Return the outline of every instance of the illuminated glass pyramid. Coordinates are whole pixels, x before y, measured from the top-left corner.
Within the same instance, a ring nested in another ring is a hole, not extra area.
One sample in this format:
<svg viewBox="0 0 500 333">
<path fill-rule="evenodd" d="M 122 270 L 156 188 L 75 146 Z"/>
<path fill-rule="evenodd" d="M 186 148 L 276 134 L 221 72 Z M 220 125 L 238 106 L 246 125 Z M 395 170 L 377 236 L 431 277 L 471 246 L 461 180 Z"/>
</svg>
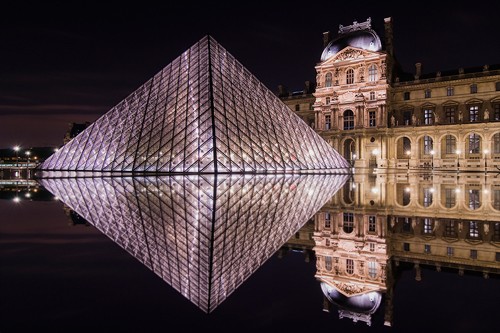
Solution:
<svg viewBox="0 0 500 333">
<path fill-rule="evenodd" d="M 41 184 L 67 205 L 146 266 L 203 311 L 211 312 L 231 294 L 308 221 L 335 193 L 346 181 L 348 175 L 241 175 L 215 175 L 200 175 L 151 177 L 108 177 L 52 178 L 40 179 Z"/>
<path fill-rule="evenodd" d="M 238 173 L 311 172 L 347 173 L 349 166 L 348 162 L 329 145 L 210 36 L 203 38 L 171 63 L 46 160 L 39 168 L 43 170 L 190 173 Z"/>
</svg>

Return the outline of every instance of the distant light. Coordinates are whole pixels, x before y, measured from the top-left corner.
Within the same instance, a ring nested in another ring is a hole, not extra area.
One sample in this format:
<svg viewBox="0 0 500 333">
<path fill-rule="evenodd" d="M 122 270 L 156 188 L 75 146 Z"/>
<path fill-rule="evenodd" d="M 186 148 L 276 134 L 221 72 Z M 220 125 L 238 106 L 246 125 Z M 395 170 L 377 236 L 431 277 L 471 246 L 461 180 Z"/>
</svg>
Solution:
<svg viewBox="0 0 500 333">
<path fill-rule="evenodd" d="M 429 190 L 432 194 L 433 192 L 434 194 L 435 190 L 434 188 L 430 188 Z"/>
<path fill-rule="evenodd" d="M 487 150 L 486 148 L 484 151 L 484 154 L 488 154 L 489 152 L 488 148 Z"/>
<path fill-rule="evenodd" d="M 434 155 L 435 153 L 434 149 L 433 151 L 432 149 L 430 152 L 431 155 Z"/>
<path fill-rule="evenodd" d="M 29 156 L 31 155 L 31 152 L 30 151 L 26 151 L 25 154 Z"/>
<path fill-rule="evenodd" d="M 19 152 L 20 148 L 19 146 L 15 146 L 14 145 L 13 150 L 17 152 L 18 150 Z"/>
<path fill-rule="evenodd" d="M 30 198 L 31 196 L 31 192 L 30 194 L 29 192 L 25 194 L 26 199 L 27 198 Z"/>
<path fill-rule="evenodd" d="M 55 200 L 59 200 L 59 197 L 58 196 L 54 196 L 53 200 L 54 199 Z"/>
<path fill-rule="evenodd" d="M 409 151 L 406 151 L 406 155 L 410 156 L 411 152 L 412 151 L 407 150 Z"/>
<path fill-rule="evenodd" d="M 379 192 L 379 189 L 377 187 L 373 187 L 371 190 L 371 192 L 375 194 Z"/>
<path fill-rule="evenodd" d="M 379 150 L 377 149 L 373 149 L 372 152 L 373 155 L 378 155 L 379 154 Z"/>
<path fill-rule="evenodd" d="M 457 151 L 454 153 L 459 154 L 462 152 L 460 150 L 455 150 Z"/>
<path fill-rule="evenodd" d="M 455 193 L 460 193 L 460 189 L 458 188 L 456 188 L 455 191 Z"/>
<path fill-rule="evenodd" d="M 411 190 L 410 187 L 406 187 L 405 190 L 408 194 Z"/>
<path fill-rule="evenodd" d="M 59 149 L 60 148 L 54 148 L 54 152 L 57 152 Z"/>
<path fill-rule="evenodd" d="M 20 202 L 20 198 L 18 197 L 14 197 L 13 200 L 15 203 L 19 203 Z"/>
</svg>

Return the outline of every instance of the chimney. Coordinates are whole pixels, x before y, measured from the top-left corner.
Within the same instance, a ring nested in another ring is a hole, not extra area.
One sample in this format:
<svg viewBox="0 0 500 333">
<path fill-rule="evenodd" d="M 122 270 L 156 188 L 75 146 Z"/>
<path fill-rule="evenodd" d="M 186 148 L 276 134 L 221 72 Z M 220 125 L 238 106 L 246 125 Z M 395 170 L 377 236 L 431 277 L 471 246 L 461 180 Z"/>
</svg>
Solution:
<svg viewBox="0 0 500 333">
<path fill-rule="evenodd" d="M 393 24 L 391 16 L 386 18 L 384 18 L 385 38 L 385 44 L 387 52 L 389 55 L 393 56 Z"/>
<path fill-rule="evenodd" d="M 323 47 L 325 48 L 328 44 L 330 41 L 330 31 L 328 31 L 323 33 Z"/>
<path fill-rule="evenodd" d="M 285 87 L 286 86 L 280 85 L 278 85 L 278 97 L 284 97 L 288 96 L 288 93 Z"/>
<path fill-rule="evenodd" d="M 420 78 L 421 74 L 422 64 L 420 63 L 416 63 L 415 66 L 416 72 L 415 76 L 415 80 L 418 80 Z"/>
<path fill-rule="evenodd" d="M 309 94 L 311 91 L 311 85 L 310 81 L 305 81 L 304 92 L 304 94 Z"/>
</svg>

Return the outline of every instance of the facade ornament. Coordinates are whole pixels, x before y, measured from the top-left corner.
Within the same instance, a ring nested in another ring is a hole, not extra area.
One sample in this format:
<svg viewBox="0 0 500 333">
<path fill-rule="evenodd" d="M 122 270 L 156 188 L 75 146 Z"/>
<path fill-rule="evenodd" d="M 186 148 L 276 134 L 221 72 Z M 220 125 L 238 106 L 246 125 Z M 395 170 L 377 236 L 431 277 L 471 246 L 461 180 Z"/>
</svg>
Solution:
<svg viewBox="0 0 500 333">
<path fill-rule="evenodd" d="M 363 52 L 359 50 L 349 49 L 348 49 L 343 52 L 342 52 L 336 57 L 336 61 L 342 61 L 350 59 L 354 59 L 363 57 Z"/>
<path fill-rule="evenodd" d="M 485 109 L 484 114 L 484 120 L 489 120 L 489 113 L 488 109 Z"/>
<path fill-rule="evenodd" d="M 353 21 L 353 24 L 348 26 L 339 25 L 339 29 L 337 33 L 342 34 L 348 33 L 353 31 L 370 29 L 371 27 L 371 17 L 367 17 L 369 18 L 364 22 L 358 23 L 357 21 Z"/>
<path fill-rule="evenodd" d="M 489 232 L 489 225 L 486 221 L 484 224 L 484 233 L 486 236 Z"/>
</svg>

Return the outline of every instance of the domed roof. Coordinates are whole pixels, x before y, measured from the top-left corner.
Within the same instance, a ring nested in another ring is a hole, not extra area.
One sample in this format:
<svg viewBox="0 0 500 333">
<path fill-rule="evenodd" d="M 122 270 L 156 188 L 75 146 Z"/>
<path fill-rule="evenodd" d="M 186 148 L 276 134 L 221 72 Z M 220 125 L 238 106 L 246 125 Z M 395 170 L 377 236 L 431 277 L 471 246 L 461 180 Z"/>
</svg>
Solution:
<svg viewBox="0 0 500 333">
<path fill-rule="evenodd" d="M 340 35 L 329 43 L 324 50 L 321 56 L 321 61 L 324 61 L 332 57 L 345 48 L 349 46 L 366 50 L 371 51 L 379 51 L 382 49 L 382 45 L 381 41 L 379 37 L 374 30 L 370 29 L 364 29 L 362 30 L 357 30 L 346 33 Z"/>
<path fill-rule="evenodd" d="M 373 314 L 377 310 L 380 305 L 382 297 L 382 293 L 378 291 L 370 291 L 366 293 L 348 297 L 343 294 L 328 284 L 322 281 L 321 286 L 322 291 L 329 301 L 335 304 L 340 308 L 348 310 L 354 312 L 358 313 Z"/>
</svg>

